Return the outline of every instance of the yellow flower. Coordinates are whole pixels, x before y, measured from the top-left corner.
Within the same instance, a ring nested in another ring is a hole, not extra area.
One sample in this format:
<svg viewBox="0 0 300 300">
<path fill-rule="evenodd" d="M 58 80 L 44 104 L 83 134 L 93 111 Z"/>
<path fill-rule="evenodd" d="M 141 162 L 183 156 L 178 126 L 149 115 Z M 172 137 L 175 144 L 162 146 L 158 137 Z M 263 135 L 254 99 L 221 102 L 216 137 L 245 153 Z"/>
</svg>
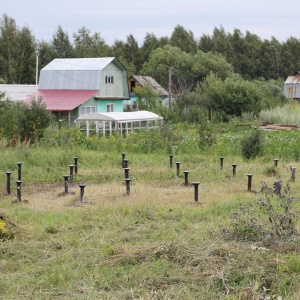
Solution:
<svg viewBox="0 0 300 300">
<path fill-rule="evenodd" d="M 6 228 L 6 223 L 2 220 L 0 220 L 0 237 L 5 235 L 7 231 Z"/>
</svg>

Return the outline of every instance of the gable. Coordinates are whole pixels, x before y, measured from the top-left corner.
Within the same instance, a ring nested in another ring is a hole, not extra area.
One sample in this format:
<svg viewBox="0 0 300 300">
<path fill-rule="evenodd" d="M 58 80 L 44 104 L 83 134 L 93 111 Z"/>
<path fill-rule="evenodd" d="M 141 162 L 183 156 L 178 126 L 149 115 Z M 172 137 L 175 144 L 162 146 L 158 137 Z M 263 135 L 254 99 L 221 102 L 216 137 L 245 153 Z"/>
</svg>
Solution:
<svg viewBox="0 0 300 300">
<path fill-rule="evenodd" d="M 109 57 L 105 58 L 85 58 L 63 59 L 55 59 L 42 69 L 40 73 L 39 85 L 39 89 L 43 90 L 52 89 L 77 90 L 100 90 L 101 86 L 101 74 L 104 69 L 114 61 L 115 61 L 115 57 Z M 124 68 L 120 63 L 120 68 Z"/>
</svg>

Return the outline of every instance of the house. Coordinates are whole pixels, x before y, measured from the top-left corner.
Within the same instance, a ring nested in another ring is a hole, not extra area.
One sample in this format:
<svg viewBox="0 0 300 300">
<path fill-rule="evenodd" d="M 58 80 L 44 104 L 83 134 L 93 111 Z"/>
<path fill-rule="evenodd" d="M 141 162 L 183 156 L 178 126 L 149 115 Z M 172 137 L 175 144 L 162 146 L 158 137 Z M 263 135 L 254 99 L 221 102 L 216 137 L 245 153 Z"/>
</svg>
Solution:
<svg viewBox="0 0 300 300">
<path fill-rule="evenodd" d="M 24 101 L 25 99 L 36 91 L 37 87 L 36 85 L 32 85 L 14 84 L 0 84 L 0 92 L 4 93 L 5 95 L 5 100 L 6 98 L 9 99 L 10 101 L 17 102 Z"/>
<path fill-rule="evenodd" d="M 42 99 L 46 106 L 46 109 L 54 113 L 58 119 L 64 120 L 70 127 L 80 115 L 92 112 L 123 112 L 123 101 L 129 99 L 128 78 L 127 71 L 123 65 L 114 57 L 106 57 L 104 58 L 83 58 L 61 59 L 55 59 L 43 68 L 40 73 L 37 97 Z M 36 97 L 35 92 L 25 100 L 28 102 Z"/>
<path fill-rule="evenodd" d="M 294 76 L 288 76 L 288 77 L 284 83 L 283 90 L 283 92 L 286 97 L 286 98 L 293 99 L 300 101 L 300 72 L 296 72 Z"/>
<path fill-rule="evenodd" d="M 159 83 L 157 83 L 152 77 L 148 76 L 143 76 L 133 75 L 129 78 L 128 82 L 130 93 L 130 99 L 126 101 L 124 101 L 124 108 L 129 109 L 135 109 L 137 106 L 137 99 L 134 93 L 134 89 L 138 87 L 143 87 L 147 84 L 149 84 L 155 91 L 159 92 L 162 101 L 165 102 L 167 98 L 168 100 L 169 94 Z"/>
</svg>

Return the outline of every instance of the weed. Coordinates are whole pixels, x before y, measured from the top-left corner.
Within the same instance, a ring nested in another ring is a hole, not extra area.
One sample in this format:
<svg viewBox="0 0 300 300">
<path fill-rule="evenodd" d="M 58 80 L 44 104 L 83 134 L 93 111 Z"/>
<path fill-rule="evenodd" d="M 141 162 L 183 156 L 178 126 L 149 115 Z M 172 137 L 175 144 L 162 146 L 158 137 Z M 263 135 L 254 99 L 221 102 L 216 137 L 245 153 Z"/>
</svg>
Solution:
<svg viewBox="0 0 300 300">
<path fill-rule="evenodd" d="M 292 210 L 292 206 L 294 199 L 292 196 L 287 194 L 281 195 L 281 188 L 282 182 L 280 178 L 274 184 L 272 189 L 268 187 L 265 182 L 262 188 L 263 196 L 256 201 L 246 204 L 240 203 L 239 209 L 231 214 L 231 224 L 233 228 L 231 235 L 234 239 L 246 241 L 260 241 L 269 242 L 277 239 L 282 240 L 286 240 L 293 237 L 297 237 L 298 233 L 296 227 L 297 214 Z"/>
</svg>

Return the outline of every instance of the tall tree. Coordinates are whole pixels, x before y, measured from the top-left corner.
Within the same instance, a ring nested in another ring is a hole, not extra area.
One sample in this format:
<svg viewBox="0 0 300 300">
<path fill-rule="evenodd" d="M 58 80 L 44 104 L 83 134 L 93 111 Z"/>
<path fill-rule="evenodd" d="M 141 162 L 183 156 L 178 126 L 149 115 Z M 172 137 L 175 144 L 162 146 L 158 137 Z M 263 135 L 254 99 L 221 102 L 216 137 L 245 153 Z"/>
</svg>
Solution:
<svg viewBox="0 0 300 300">
<path fill-rule="evenodd" d="M 17 35 L 18 31 L 17 26 L 15 20 L 4 14 L 0 24 L 0 71 L 1 77 L 3 77 L 5 81 L 9 84 L 16 82 L 17 59 L 16 55 Z"/>
<path fill-rule="evenodd" d="M 54 50 L 51 44 L 47 42 L 43 41 L 41 41 L 40 43 L 39 41 L 37 48 L 38 48 L 39 56 L 39 66 L 38 64 L 39 70 L 40 70 L 54 59 L 56 58 L 56 55 Z"/>
<path fill-rule="evenodd" d="M 17 26 L 15 20 L 4 14 L 2 19 L 0 21 L 0 76 L 8 83 L 34 83 L 34 76 L 35 48 L 35 40 L 31 32 L 27 26 L 20 29 Z"/>
<path fill-rule="evenodd" d="M 205 34 L 201 36 L 198 44 L 198 48 L 203 51 L 206 52 L 208 52 L 213 51 L 214 45 L 214 43 L 212 37 L 206 34 Z"/>
<path fill-rule="evenodd" d="M 137 72 L 136 67 L 132 61 L 129 61 L 127 57 L 126 58 L 125 44 L 123 41 L 119 40 L 115 40 L 114 44 L 112 47 L 112 55 L 117 58 L 119 62 L 121 62 L 128 72 L 128 76 L 130 76 L 136 74 L 137 74 Z"/>
<path fill-rule="evenodd" d="M 147 61 L 152 51 L 158 48 L 159 46 L 159 42 L 156 36 L 152 33 L 147 33 L 144 39 L 143 43 L 141 47 L 141 52 L 142 60 L 143 62 Z"/>
<path fill-rule="evenodd" d="M 109 55 L 110 51 L 110 47 L 106 44 L 104 40 L 99 33 L 95 33 L 92 35 L 90 31 L 86 27 L 82 27 L 76 32 L 78 33 L 73 34 L 74 40 L 75 56 L 78 57 L 105 57 Z"/>
<path fill-rule="evenodd" d="M 262 76 L 266 79 L 277 79 L 280 77 L 280 73 L 282 68 L 281 53 L 281 49 L 282 47 L 278 40 L 276 40 L 273 36 L 271 40 L 272 41 L 266 40 L 264 40 L 264 41 L 261 48 L 261 67 L 264 72 Z"/>
<path fill-rule="evenodd" d="M 51 42 L 54 52 L 56 58 L 72 58 L 74 54 L 74 50 L 72 44 L 71 45 L 69 34 L 63 30 L 63 28 L 59 25 L 57 29 L 52 38 Z"/>
<path fill-rule="evenodd" d="M 183 51 L 189 53 L 195 53 L 197 50 L 197 43 L 192 32 L 191 31 L 187 31 L 183 26 L 179 25 L 177 25 L 174 29 L 170 39 L 170 43 L 172 46 L 180 48 Z"/>
<path fill-rule="evenodd" d="M 169 80 L 171 76 L 172 93 L 178 92 L 184 89 L 190 88 L 193 84 L 193 75 L 190 71 L 192 67 L 193 63 L 191 55 L 183 51 L 177 47 L 174 47 L 170 45 L 166 45 L 166 46 L 162 48 L 158 48 L 151 53 L 148 61 L 144 63 L 140 74 L 151 76 L 165 88 L 169 87 Z"/>
<path fill-rule="evenodd" d="M 219 28 L 214 28 L 213 35 L 212 39 L 214 44 L 213 51 L 220 53 L 226 58 L 229 63 L 231 63 L 233 60 L 233 48 L 230 39 L 230 34 L 227 34 L 224 28 L 222 26 Z"/>
<path fill-rule="evenodd" d="M 136 72 L 139 73 L 139 71 L 141 68 L 142 64 L 141 57 L 141 53 L 138 43 L 132 34 L 131 34 L 127 36 L 126 42 L 124 46 L 124 56 L 126 60 L 134 65 L 136 69 Z"/>
<path fill-rule="evenodd" d="M 248 31 L 247 30 L 244 39 L 245 53 L 242 70 L 241 71 L 241 75 L 245 78 L 253 79 L 255 78 L 262 77 L 262 72 L 260 64 L 261 56 L 261 52 L 262 42 L 260 38 L 256 35 L 252 34 Z"/>
<path fill-rule="evenodd" d="M 281 56 L 282 60 L 282 71 L 281 76 L 285 77 L 293 75 L 300 70 L 300 40 L 296 38 L 292 37 L 291 37 L 287 39 L 287 40 L 282 46 Z"/>
</svg>

